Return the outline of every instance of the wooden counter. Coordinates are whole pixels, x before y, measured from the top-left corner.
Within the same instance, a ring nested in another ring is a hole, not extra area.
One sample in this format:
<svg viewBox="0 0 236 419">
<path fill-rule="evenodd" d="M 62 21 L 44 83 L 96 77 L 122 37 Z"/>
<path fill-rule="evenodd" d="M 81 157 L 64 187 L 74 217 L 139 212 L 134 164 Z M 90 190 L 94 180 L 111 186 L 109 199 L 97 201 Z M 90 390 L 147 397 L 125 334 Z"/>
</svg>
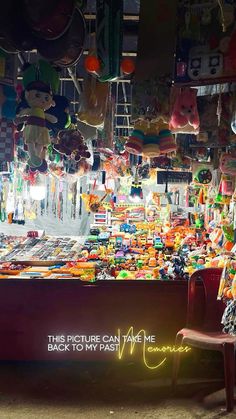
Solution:
<svg viewBox="0 0 236 419">
<path fill-rule="evenodd" d="M 186 324 L 187 295 L 188 281 L 101 281 L 94 283 L 84 283 L 79 280 L 45 280 L 41 279 L 29 280 L 11 280 L 0 280 L 0 332 L 1 336 L 0 355 L 0 360 L 70 360 L 74 359 L 83 360 L 111 360 L 118 355 L 113 352 L 48 352 L 48 335 L 116 335 L 119 327 L 125 335 L 131 325 L 136 333 L 141 329 L 145 329 L 148 334 L 156 334 L 158 344 L 174 343 L 175 335 L 178 330 Z M 200 283 L 198 287 L 198 311 L 202 307 L 203 293 L 203 288 Z"/>
</svg>

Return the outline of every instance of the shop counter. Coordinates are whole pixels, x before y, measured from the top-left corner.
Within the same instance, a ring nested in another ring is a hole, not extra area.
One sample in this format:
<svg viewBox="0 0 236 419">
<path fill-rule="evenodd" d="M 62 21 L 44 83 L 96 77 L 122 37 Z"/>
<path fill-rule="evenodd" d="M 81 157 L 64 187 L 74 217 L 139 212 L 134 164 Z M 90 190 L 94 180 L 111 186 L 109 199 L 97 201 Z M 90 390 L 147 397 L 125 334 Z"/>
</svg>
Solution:
<svg viewBox="0 0 236 419">
<path fill-rule="evenodd" d="M 110 351 L 48 351 L 49 336 L 74 336 L 78 335 L 95 336 L 116 336 L 118 329 L 125 335 L 133 325 L 135 335 L 141 329 L 146 331 L 147 335 L 155 335 L 158 344 L 174 344 L 176 332 L 186 324 L 187 300 L 187 281 L 111 281 L 101 281 L 93 283 L 84 283 L 78 279 L 68 280 L 47 280 L 43 279 L 27 280 L 0 280 L 0 331 L 1 335 L 0 360 L 112 360 L 116 355 Z M 198 301 L 197 309 L 200 313 L 203 302 L 203 286 L 199 283 L 197 290 Z"/>
</svg>

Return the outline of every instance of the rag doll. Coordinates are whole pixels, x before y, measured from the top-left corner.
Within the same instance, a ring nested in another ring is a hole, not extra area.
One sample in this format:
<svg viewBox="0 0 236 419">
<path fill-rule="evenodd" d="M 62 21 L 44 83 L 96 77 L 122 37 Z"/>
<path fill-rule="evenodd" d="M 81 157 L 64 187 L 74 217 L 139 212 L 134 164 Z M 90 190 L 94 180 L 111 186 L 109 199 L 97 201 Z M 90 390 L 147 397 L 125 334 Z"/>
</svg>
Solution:
<svg viewBox="0 0 236 419">
<path fill-rule="evenodd" d="M 40 170 L 40 166 L 45 165 L 45 158 L 44 160 L 45 149 L 50 143 L 49 129 L 47 127 L 46 121 L 53 123 L 58 122 L 56 117 L 45 112 L 52 106 L 55 106 L 51 90 L 49 86 L 40 81 L 34 81 L 27 86 L 25 92 L 25 100 L 28 106 L 28 107 L 21 109 L 17 115 L 16 124 L 24 121 L 23 135 L 24 143 L 26 144 L 29 157 L 28 163 L 30 167 L 37 168 Z"/>
</svg>

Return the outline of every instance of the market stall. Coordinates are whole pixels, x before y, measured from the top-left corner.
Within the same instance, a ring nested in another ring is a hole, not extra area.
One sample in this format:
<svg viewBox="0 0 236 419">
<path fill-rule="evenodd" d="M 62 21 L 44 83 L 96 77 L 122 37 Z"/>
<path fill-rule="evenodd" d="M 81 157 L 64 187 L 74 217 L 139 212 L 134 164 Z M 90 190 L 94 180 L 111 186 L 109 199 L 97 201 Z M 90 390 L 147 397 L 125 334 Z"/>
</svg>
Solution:
<svg viewBox="0 0 236 419">
<path fill-rule="evenodd" d="M 65 10 L 59 9 L 59 25 L 53 5 L 49 21 L 44 21 L 45 6 L 41 5 L 36 14 L 27 1 L 22 4 L 23 39 L 4 26 L 4 36 L 0 40 L 0 112 L 0 333 L 4 338 L 0 350 L 0 359 L 112 359 L 123 354 L 123 347 L 84 350 L 84 345 L 113 344 L 121 330 L 133 340 L 142 333 L 142 344 L 153 336 L 161 345 L 174 344 L 175 333 L 185 324 L 186 318 L 188 281 L 194 271 L 217 266 L 228 272 L 228 277 L 222 281 L 219 297 L 234 301 L 234 291 L 236 227 L 235 86 L 235 2 L 191 2 L 174 1 L 172 9 L 161 1 L 153 2 L 153 9 L 158 13 L 160 24 L 155 23 L 145 2 L 141 1 L 139 30 L 136 34 L 137 53 L 121 51 L 126 42 L 123 23 L 131 18 L 124 13 L 122 1 L 96 1 L 96 9 L 91 14 L 83 2 L 70 1 Z M 200 317 L 203 306 L 203 288 L 199 281 L 197 313 Z M 74 350 L 65 350 L 66 343 L 82 345 Z M 85 341 L 72 342 L 76 335 L 84 337 Z M 104 336 L 114 337 L 114 341 L 104 342 Z M 151 31 L 146 31 L 148 17 Z M 160 66 L 160 55 L 165 59 Z"/>
</svg>

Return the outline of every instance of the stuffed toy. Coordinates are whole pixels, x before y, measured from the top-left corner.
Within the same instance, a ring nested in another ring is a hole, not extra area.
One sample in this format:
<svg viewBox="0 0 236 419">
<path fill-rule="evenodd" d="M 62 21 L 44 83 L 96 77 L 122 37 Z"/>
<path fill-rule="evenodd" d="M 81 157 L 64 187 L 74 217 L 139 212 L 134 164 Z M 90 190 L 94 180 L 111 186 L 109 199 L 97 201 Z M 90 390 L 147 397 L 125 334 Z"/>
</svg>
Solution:
<svg viewBox="0 0 236 419">
<path fill-rule="evenodd" d="M 84 139 L 79 130 L 73 129 L 69 129 L 67 130 L 63 130 L 59 132 L 58 137 L 58 143 L 53 145 L 53 148 L 58 152 L 68 158 L 77 161 L 81 160 L 83 158 L 89 158 L 90 154 L 86 145 L 84 142 Z"/>
<path fill-rule="evenodd" d="M 58 118 L 45 112 L 47 110 L 52 106 L 56 106 L 53 100 L 52 93 L 49 86 L 40 81 L 34 81 L 28 85 L 24 93 L 26 102 L 28 107 L 21 109 L 17 115 L 16 124 L 24 121 L 24 127 L 23 134 L 24 142 L 27 146 L 29 157 L 28 163 L 30 167 L 40 169 L 41 166 L 45 167 L 45 149 L 50 143 L 49 131 L 46 125 L 46 121 L 50 121 L 52 123 L 56 123 Z"/>
<path fill-rule="evenodd" d="M 50 108 L 47 113 L 56 117 L 57 118 L 57 122 L 56 123 L 52 123 L 49 121 L 47 121 L 47 128 L 52 131 L 52 136 L 56 137 L 59 131 L 69 127 L 71 123 L 71 118 L 69 112 L 69 101 L 65 96 L 55 95 L 54 94 L 53 99 L 55 103 L 55 106 Z"/>
<path fill-rule="evenodd" d="M 177 150 L 177 146 L 175 138 L 169 128 L 169 124 L 166 122 L 161 118 L 158 122 L 158 129 L 159 135 L 158 133 L 159 143 L 159 153 L 161 154 L 165 154 L 176 151 Z"/>
<path fill-rule="evenodd" d="M 159 151 L 156 125 L 147 120 L 138 119 L 135 124 L 133 131 L 131 135 L 128 139 L 125 144 L 125 149 L 128 153 L 138 155 L 143 155 L 152 156 L 152 157 L 159 155 Z"/>
<path fill-rule="evenodd" d="M 197 102 L 196 98 L 198 90 L 186 87 L 181 89 L 177 92 L 170 121 L 170 129 L 176 129 L 183 128 L 189 124 L 196 131 L 199 127 L 199 116 L 197 108 Z"/>
<path fill-rule="evenodd" d="M 144 157 L 151 158 L 159 156 L 160 152 L 159 146 L 158 127 L 157 123 L 152 123 L 146 120 L 147 126 L 145 130 L 145 133 L 143 141 L 143 152 L 142 154 Z"/>
</svg>

